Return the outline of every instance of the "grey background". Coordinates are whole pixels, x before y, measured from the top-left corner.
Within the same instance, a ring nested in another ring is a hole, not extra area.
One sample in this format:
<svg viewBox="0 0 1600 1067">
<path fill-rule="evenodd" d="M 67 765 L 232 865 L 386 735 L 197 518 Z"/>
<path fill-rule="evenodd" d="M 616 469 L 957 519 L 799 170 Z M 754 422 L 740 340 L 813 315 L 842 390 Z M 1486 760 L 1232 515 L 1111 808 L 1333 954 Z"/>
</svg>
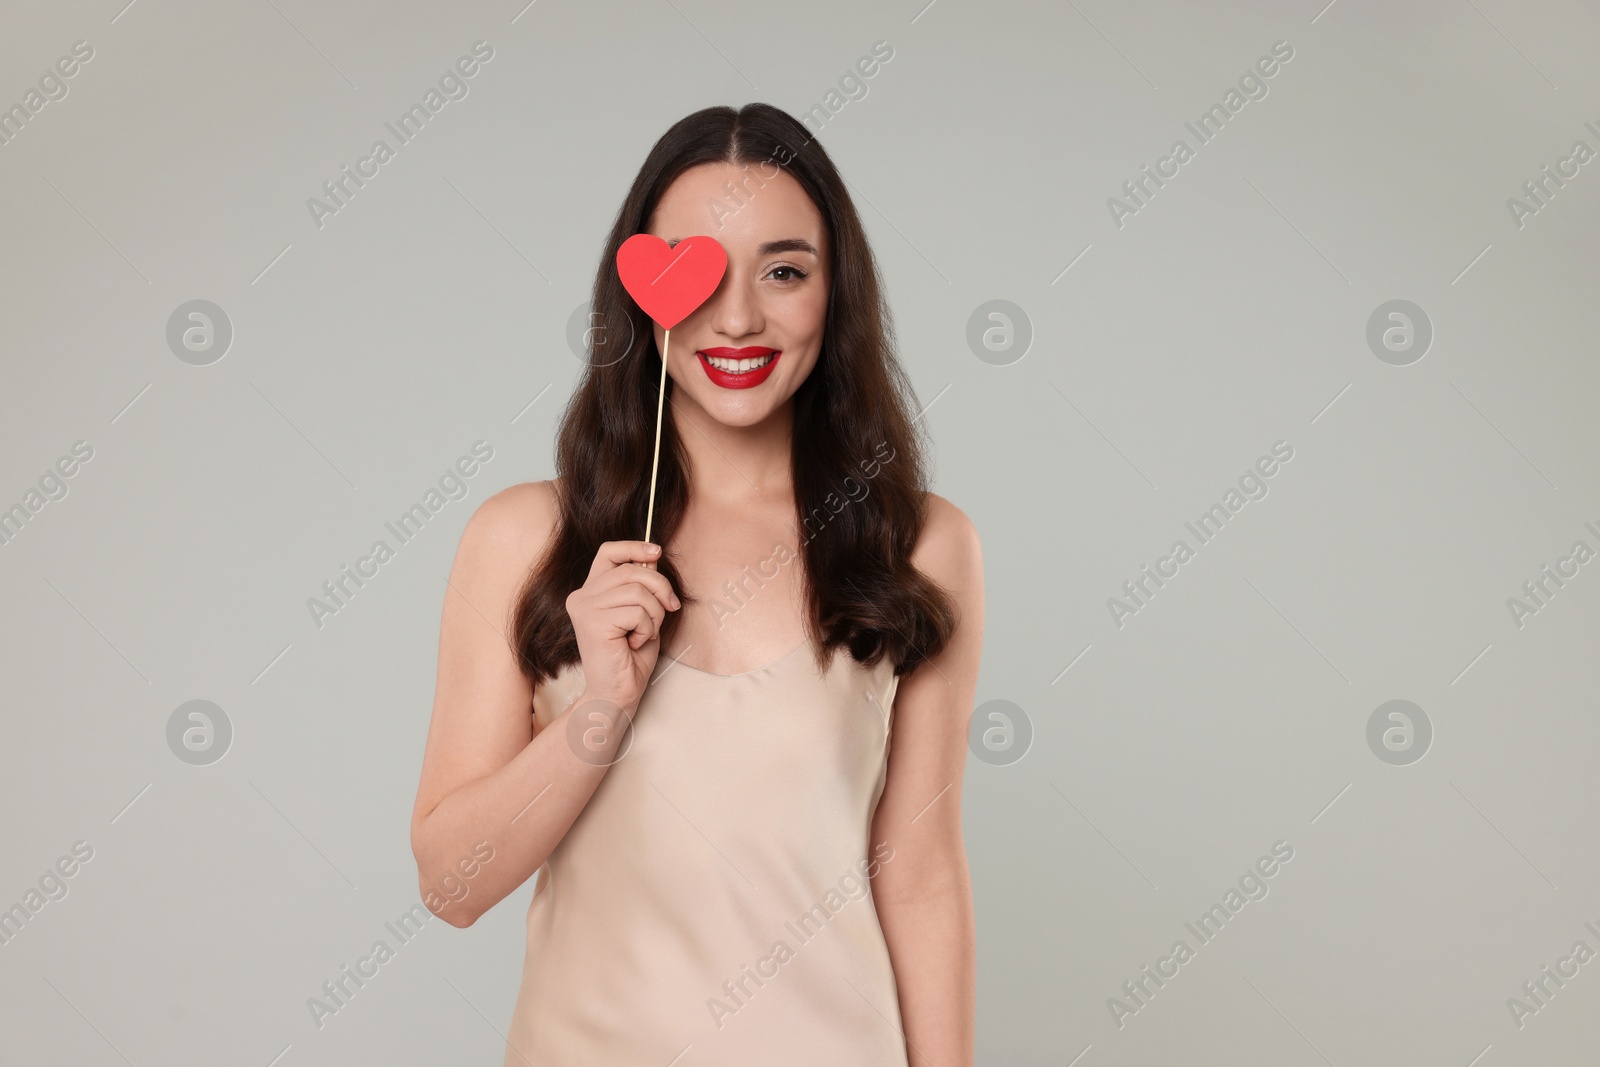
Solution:
<svg viewBox="0 0 1600 1067">
<path fill-rule="evenodd" d="M 820 132 L 854 192 L 884 270 L 903 350 L 938 445 L 936 489 L 968 512 L 985 542 L 988 626 L 977 701 L 1011 700 L 1030 717 L 1032 749 L 1009 766 L 969 759 L 964 807 L 979 934 L 978 1062 L 988 1064 L 1569 1064 L 1600 1046 L 1600 964 L 1591 961 L 1519 1029 L 1506 1002 L 1600 924 L 1595 701 L 1600 564 L 1590 563 L 1519 629 L 1506 601 L 1600 521 L 1593 288 L 1600 163 L 1590 163 L 1519 229 L 1505 202 L 1600 123 L 1596 10 L 1576 2 L 1017 4 L 484 3 L 110 2 L 6 5 L 0 37 L 0 102 L 9 108 L 79 39 L 96 54 L 0 153 L 1 505 L 10 508 L 80 439 L 95 455 L 0 553 L 3 646 L 0 907 L 11 907 L 79 839 L 95 854 L 0 955 L 0 1062 L 23 1064 L 497 1063 L 520 975 L 529 883 L 465 932 L 434 920 L 319 1030 L 305 1004 L 418 900 L 407 832 L 431 701 L 443 581 L 463 523 L 488 493 L 550 474 L 554 418 L 580 371 L 564 334 L 591 281 L 606 228 L 649 144 L 676 119 L 707 104 L 766 100 L 799 115 L 881 39 L 895 55 Z M 479 39 L 496 51 L 457 99 L 320 230 L 305 205 Z M 427 528 L 320 629 L 305 604 L 481 438 L 495 454 Z M 1120 629 L 1106 605 L 1279 439 L 1295 454 L 1226 528 Z M 1133 217 L 1115 226 L 1106 203 L 1282 39 L 1295 57 Z M 1106 1003 L 1159 957 L 1279 839 L 1295 858 L 1121 1028 Z M 180 361 L 165 342 L 169 315 L 194 298 L 215 302 L 232 321 L 232 348 L 209 367 Z M 1435 336 L 1421 361 L 1394 367 L 1368 349 L 1367 318 L 1392 298 L 1423 307 Z M 1425 709 L 1434 737 L 1420 762 L 1386 764 L 1365 740 L 1374 708 L 1400 698 Z M 234 735 L 221 761 L 194 767 L 167 748 L 168 718 L 197 698 L 223 708 Z M 1023 308 L 1034 336 L 1023 359 L 996 367 L 968 348 L 968 317 L 994 298 Z"/>
</svg>

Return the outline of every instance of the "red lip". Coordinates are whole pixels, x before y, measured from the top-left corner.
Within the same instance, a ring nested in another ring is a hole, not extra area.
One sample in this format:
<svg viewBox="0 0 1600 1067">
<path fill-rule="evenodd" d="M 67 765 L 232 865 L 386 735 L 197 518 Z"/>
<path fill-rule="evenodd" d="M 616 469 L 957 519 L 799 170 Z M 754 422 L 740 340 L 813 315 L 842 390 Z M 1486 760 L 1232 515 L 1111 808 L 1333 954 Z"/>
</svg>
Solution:
<svg viewBox="0 0 1600 1067">
<path fill-rule="evenodd" d="M 769 376 L 781 355 L 781 350 L 760 346 L 750 346 L 741 348 L 717 347 L 699 350 L 697 354 L 701 365 L 710 379 L 720 387 L 734 389 L 750 388 L 760 384 Z M 727 372 L 712 366 L 707 357 L 726 359 L 754 359 L 771 354 L 772 358 L 761 368 L 741 373 Z"/>
</svg>

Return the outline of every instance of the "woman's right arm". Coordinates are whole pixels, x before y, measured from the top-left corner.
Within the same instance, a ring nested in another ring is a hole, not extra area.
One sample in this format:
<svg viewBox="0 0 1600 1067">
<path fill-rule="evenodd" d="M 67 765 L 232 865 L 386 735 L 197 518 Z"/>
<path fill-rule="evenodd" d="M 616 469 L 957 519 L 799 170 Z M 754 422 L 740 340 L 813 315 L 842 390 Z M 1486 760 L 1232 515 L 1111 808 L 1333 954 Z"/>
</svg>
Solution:
<svg viewBox="0 0 1600 1067">
<path fill-rule="evenodd" d="M 435 698 L 410 832 L 422 897 L 429 909 L 454 926 L 466 927 L 531 877 L 560 842 L 597 787 L 614 757 L 594 743 L 620 744 L 622 731 L 587 728 L 581 734 L 590 745 L 582 754 L 568 741 L 570 716 L 604 708 L 631 716 L 639 700 L 629 680 L 607 671 L 602 692 L 596 680 L 546 728 L 534 733 L 531 686 L 520 670 L 510 636 L 511 619 L 523 579 L 542 555 L 558 520 L 557 502 L 550 482 L 516 484 L 487 499 L 473 515 L 463 533 L 444 596 Z M 612 624 L 609 641 L 598 636 L 601 608 L 593 608 L 580 643 L 605 652 L 604 664 L 636 658 L 646 679 L 659 641 L 659 616 L 644 603 L 628 614 L 629 599 L 655 602 L 662 594 L 644 592 L 645 585 L 665 586 L 665 579 L 653 570 L 629 566 L 601 558 L 614 546 L 637 543 L 607 542 L 583 590 L 598 589 Z M 630 638 L 616 626 L 618 618 L 638 620 L 640 632 Z M 675 597 L 665 589 L 666 606 L 676 608 Z M 590 675 L 591 655 L 585 654 L 585 675 Z"/>
</svg>

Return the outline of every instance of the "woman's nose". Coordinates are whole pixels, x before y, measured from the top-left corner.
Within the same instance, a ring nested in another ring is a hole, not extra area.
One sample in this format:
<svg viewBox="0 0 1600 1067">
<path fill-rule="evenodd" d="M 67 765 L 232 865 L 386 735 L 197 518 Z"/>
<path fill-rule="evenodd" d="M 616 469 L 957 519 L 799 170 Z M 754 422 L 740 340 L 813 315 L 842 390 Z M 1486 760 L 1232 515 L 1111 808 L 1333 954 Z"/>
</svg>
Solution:
<svg viewBox="0 0 1600 1067">
<path fill-rule="evenodd" d="M 757 332 L 762 328 L 763 323 L 759 305 L 747 286 L 730 271 L 711 299 L 710 322 L 712 329 L 728 337 L 738 337 Z"/>
</svg>

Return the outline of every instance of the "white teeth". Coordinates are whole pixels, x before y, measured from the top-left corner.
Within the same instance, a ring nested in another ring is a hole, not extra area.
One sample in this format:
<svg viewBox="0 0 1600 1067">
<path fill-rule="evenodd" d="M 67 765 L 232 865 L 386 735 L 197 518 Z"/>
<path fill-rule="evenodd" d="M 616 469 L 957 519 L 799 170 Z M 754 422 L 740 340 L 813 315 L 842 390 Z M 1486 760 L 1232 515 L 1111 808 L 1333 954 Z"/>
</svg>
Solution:
<svg viewBox="0 0 1600 1067">
<path fill-rule="evenodd" d="M 757 359 L 750 359 L 734 360 L 717 357 L 705 357 L 712 366 L 724 371 L 732 373 L 741 373 L 762 367 L 771 361 L 773 355 L 769 354 Z"/>
</svg>

